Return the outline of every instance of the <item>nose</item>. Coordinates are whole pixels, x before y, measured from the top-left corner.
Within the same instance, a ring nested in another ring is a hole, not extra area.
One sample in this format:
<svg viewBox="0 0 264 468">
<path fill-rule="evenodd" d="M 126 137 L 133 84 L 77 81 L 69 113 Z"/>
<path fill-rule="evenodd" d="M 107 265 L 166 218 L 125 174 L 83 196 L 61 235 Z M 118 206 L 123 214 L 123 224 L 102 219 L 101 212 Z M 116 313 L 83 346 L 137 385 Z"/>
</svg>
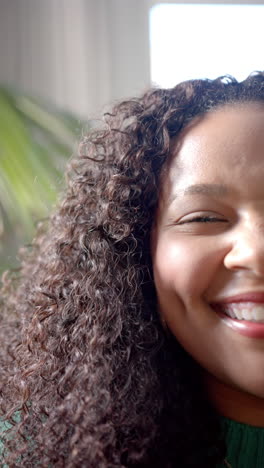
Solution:
<svg viewBox="0 0 264 468">
<path fill-rule="evenodd" d="M 264 277 L 264 230 L 263 225 L 260 228 L 256 227 L 251 230 L 244 230 L 241 232 L 236 232 L 230 248 L 224 259 L 224 264 L 227 269 L 235 271 L 242 270 L 247 270 L 253 273 L 254 275 Z"/>
</svg>

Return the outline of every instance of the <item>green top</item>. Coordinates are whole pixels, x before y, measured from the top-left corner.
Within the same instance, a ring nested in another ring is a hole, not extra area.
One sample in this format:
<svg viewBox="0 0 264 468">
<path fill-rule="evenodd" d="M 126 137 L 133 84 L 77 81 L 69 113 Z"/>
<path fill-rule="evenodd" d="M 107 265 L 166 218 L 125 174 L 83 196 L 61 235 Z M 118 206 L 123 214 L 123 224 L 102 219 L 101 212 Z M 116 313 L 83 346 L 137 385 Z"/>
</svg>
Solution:
<svg viewBox="0 0 264 468">
<path fill-rule="evenodd" d="M 226 459 L 227 463 L 223 463 L 217 466 L 217 468 L 264 468 L 264 428 L 252 426 L 248 425 L 224 418 L 223 419 L 223 424 L 226 435 L 227 453 Z"/>
</svg>

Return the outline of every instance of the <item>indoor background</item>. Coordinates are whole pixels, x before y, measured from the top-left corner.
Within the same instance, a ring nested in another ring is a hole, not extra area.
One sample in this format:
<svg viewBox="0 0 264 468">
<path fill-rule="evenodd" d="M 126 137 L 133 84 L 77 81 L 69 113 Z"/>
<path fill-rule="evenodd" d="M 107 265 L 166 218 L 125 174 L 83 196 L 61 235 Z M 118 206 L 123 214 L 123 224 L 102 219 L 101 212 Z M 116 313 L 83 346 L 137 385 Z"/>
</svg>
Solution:
<svg viewBox="0 0 264 468">
<path fill-rule="evenodd" d="M 262 54 L 263 45 L 264 1 L 183 2 L 150 0 L 0 0 L 0 235 L 0 271 L 16 265 L 18 246 L 30 241 L 38 220 L 45 219 L 56 202 L 57 194 L 64 186 L 63 171 L 68 160 L 77 149 L 79 137 L 100 117 L 106 106 L 116 100 L 138 95 L 151 85 L 169 87 L 185 79 L 203 77 L 211 78 L 229 73 L 241 80 L 254 70 L 264 69 Z"/>
</svg>

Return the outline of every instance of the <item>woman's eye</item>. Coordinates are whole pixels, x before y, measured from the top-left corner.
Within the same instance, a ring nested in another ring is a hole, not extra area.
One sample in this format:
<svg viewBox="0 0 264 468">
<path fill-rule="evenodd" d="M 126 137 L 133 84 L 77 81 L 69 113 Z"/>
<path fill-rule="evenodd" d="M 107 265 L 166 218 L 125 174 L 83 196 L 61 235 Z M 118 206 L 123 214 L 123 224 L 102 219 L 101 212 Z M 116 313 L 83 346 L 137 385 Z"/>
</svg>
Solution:
<svg viewBox="0 0 264 468">
<path fill-rule="evenodd" d="M 226 219 L 222 218 L 218 218 L 214 216 L 211 216 L 206 215 L 202 216 L 196 216 L 192 218 L 188 218 L 185 220 L 180 221 L 178 224 L 195 223 L 213 223 L 222 222 L 226 222 Z"/>
</svg>

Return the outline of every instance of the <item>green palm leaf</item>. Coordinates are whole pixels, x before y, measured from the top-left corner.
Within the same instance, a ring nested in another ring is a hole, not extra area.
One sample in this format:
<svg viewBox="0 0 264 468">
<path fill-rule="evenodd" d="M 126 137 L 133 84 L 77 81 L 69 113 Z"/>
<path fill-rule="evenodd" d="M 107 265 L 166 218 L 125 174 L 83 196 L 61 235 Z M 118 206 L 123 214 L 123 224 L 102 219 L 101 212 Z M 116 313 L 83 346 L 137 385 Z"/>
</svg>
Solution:
<svg viewBox="0 0 264 468">
<path fill-rule="evenodd" d="M 83 122 L 73 115 L 61 112 L 41 101 L 6 88 L 0 88 L 0 250 L 0 270 L 15 264 L 13 252 L 17 250 L 18 245 L 29 241 L 33 234 L 36 220 L 47 216 L 56 199 L 57 191 L 61 187 L 63 179 L 62 174 L 65 163 L 74 150 Z"/>
</svg>

